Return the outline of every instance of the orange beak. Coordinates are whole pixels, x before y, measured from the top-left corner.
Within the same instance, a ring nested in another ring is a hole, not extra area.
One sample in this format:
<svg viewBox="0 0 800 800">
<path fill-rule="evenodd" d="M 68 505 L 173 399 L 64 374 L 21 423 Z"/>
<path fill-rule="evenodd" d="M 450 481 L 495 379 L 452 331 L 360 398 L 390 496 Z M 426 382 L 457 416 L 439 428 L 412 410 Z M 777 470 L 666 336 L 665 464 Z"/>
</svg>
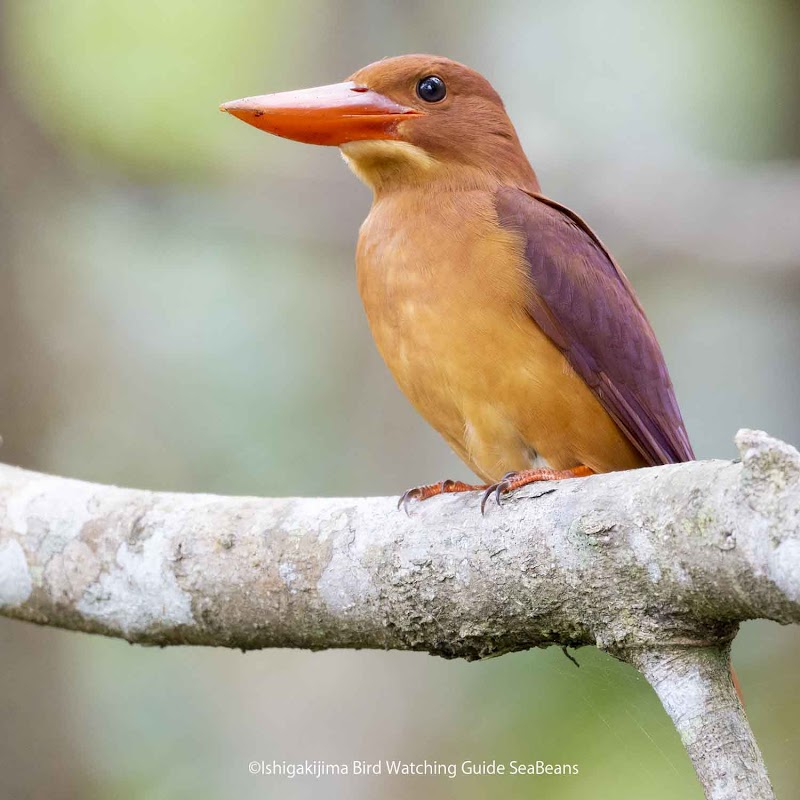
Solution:
<svg viewBox="0 0 800 800">
<path fill-rule="evenodd" d="M 308 89 L 246 98 L 220 105 L 220 110 L 231 114 L 255 127 L 278 136 L 305 143 L 338 146 L 351 141 L 377 139 L 398 139 L 397 127 L 400 122 L 422 115 L 420 111 L 401 105 L 374 91 L 351 82 L 347 82 Z"/>
</svg>

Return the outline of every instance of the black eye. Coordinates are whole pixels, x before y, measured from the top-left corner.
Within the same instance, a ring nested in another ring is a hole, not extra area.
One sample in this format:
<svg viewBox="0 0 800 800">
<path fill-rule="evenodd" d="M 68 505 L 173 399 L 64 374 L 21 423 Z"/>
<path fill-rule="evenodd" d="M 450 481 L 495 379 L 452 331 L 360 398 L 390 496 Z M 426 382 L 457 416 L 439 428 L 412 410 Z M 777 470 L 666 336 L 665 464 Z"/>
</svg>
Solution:
<svg viewBox="0 0 800 800">
<path fill-rule="evenodd" d="M 444 99 L 446 95 L 446 87 L 444 81 L 437 76 L 427 76 L 419 81 L 417 85 L 417 94 L 423 100 L 430 103 L 438 102 Z"/>
</svg>

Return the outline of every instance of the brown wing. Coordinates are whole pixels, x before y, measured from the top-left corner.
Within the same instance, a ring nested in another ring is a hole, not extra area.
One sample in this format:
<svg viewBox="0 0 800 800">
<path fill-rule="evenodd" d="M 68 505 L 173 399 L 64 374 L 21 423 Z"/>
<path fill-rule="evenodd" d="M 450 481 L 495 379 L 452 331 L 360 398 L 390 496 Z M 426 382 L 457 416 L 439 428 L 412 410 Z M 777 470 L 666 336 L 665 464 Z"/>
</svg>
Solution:
<svg viewBox="0 0 800 800">
<path fill-rule="evenodd" d="M 525 237 L 525 255 L 532 284 L 527 306 L 529 314 L 565 355 L 574 369 L 594 392 L 606 410 L 649 464 L 654 465 L 692 460 L 694 457 L 660 347 L 628 280 L 595 235 L 577 215 L 549 199 L 506 186 L 497 193 L 496 206 L 501 225 L 519 232 Z"/>
</svg>

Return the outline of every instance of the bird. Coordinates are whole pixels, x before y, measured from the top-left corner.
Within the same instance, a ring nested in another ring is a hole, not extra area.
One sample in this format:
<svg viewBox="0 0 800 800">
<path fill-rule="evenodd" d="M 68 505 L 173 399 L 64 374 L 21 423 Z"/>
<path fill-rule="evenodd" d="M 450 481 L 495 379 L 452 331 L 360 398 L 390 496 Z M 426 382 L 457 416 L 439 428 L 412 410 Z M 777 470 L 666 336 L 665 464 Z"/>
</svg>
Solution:
<svg viewBox="0 0 800 800">
<path fill-rule="evenodd" d="M 411 488 L 400 497 L 400 506 L 448 493 L 482 491 L 481 512 L 492 496 L 499 505 L 503 497 L 528 484 L 694 460 L 694 455 L 660 346 L 631 283 L 598 236 L 576 212 L 544 194 L 501 99 L 488 80 L 469 67 L 441 56 L 414 54 L 383 59 L 360 69 L 343 82 L 315 88 L 248 97 L 223 104 L 220 109 L 265 132 L 300 142 L 338 147 L 349 168 L 373 191 L 373 204 L 360 230 L 356 252 L 357 284 L 375 343 L 391 374 L 414 407 L 483 483 L 446 480 Z"/>
</svg>

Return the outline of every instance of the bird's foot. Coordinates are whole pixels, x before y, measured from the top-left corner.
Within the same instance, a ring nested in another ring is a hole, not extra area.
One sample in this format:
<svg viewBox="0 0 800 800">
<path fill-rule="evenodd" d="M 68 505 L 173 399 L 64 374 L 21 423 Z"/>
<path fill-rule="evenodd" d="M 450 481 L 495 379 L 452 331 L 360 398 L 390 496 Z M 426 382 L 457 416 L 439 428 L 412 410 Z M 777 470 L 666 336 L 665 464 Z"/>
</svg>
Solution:
<svg viewBox="0 0 800 800">
<path fill-rule="evenodd" d="M 398 502 L 398 509 L 404 510 L 408 515 L 408 505 L 411 500 L 416 500 L 421 502 L 437 495 L 451 493 L 456 493 L 482 490 L 488 487 L 485 485 L 472 485 L 461 482 L 448 479 L 434 484 L 425 485 L 409 489 L 401 496 Z"/>
<path fill-rule="evenodd" d="M 553 481 L 578 477 L 587 477 L 596 473 L 584 465 L 564 470 L 558 470 L 546 468 L 531 469 L 508 473 L 498 482 L 487 487 L 481 502 L 481 513 L 485 514 L 485 506 L 490 497 L 494 496 L 496 502 L 500 506 L 502 496 L 532 483 L 544 481 Z"/>
</svg>

